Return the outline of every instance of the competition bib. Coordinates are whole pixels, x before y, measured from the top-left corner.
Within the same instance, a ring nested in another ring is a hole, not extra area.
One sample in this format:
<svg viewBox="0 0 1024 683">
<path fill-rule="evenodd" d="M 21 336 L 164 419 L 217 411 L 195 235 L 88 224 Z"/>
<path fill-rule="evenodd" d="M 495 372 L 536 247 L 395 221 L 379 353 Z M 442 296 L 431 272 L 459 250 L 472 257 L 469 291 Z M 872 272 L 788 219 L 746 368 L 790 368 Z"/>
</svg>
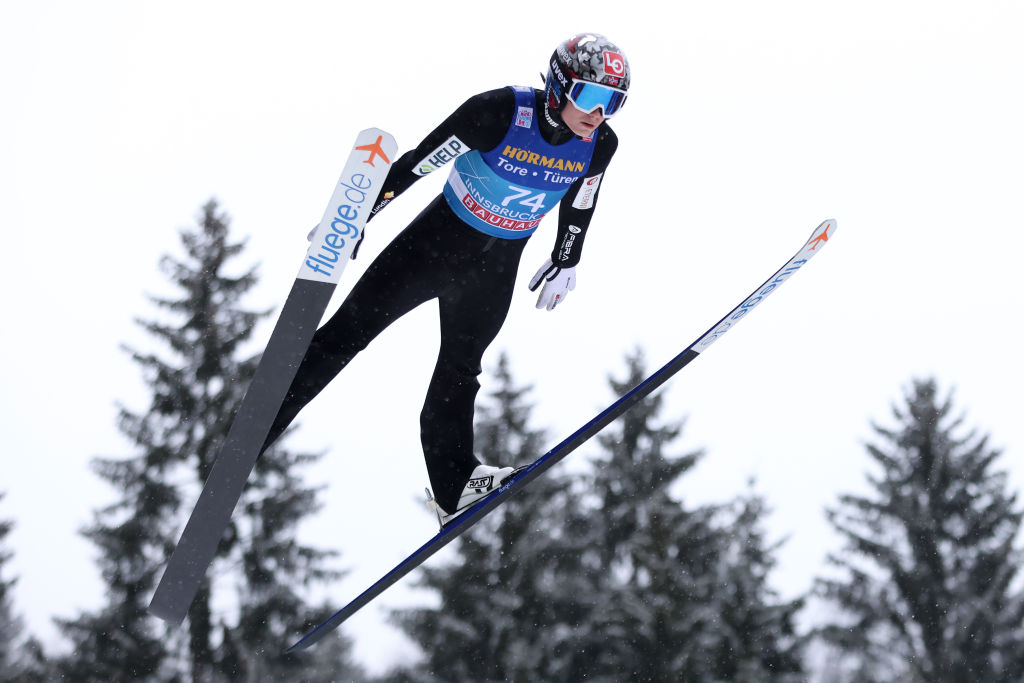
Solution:
<svg viewBox="0 0 1024 683">
<path fill-rule="evenodd" d="M 549 145 L 541 136 L 536 118 L 534 91 L 530 88 L 515 88 L 517 115 L 502 141 L 493 149 L 484 153 L 474 150 L 457 157 L 443 193 L 450 207 L 467 224 L 488 235 L 509 239 L 520 239 L 529 236 L 539 225 L 542 218 L 555 207 L 574 182 L 585 174 L 593 152 L 593 140 L 573 139 L 561 145 Z"/>
</svg>

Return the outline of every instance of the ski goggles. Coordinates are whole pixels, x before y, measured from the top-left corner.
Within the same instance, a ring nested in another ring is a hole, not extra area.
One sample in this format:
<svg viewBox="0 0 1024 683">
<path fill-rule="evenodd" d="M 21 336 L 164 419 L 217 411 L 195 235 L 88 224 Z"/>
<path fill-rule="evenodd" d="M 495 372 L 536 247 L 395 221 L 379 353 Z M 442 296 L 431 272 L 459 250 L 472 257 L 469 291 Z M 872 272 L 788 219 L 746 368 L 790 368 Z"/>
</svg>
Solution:
<svg viewBox="0 0 1024 683">
<path fill-rule="evenodd" d="M 588 114 L 601 107 L 605 118 L 613 116 L 623 106 L 627 96 L 626 91 L 577 79 L 573 79 L 567 91 L 567 98 L 583 113 Z"/>
</svg>

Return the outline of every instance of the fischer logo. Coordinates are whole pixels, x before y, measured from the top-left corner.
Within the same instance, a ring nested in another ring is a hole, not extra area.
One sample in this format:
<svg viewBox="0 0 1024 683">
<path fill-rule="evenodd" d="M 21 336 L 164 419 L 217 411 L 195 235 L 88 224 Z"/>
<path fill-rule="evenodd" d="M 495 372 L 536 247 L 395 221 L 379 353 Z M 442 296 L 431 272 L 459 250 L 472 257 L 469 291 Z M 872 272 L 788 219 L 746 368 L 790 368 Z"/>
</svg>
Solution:
<svg viewBox="0 0 1024 683">
<path fill-rule="evenodd" d="M 593 176 L 585 178 L 583 185 L 578 192 L 572 204 L 573 208 L 584 210 L 590 209 L 593 205 L 594 201 L 603 173 Z"/>
<path fill-rule="evenodd" d="M 424 176 L 429 174 L 461 155 L 469 151 L 469 147 L 455 136 L 453 135 L 417 164 L 413 171 L 416 175 Z"/>
</svg>

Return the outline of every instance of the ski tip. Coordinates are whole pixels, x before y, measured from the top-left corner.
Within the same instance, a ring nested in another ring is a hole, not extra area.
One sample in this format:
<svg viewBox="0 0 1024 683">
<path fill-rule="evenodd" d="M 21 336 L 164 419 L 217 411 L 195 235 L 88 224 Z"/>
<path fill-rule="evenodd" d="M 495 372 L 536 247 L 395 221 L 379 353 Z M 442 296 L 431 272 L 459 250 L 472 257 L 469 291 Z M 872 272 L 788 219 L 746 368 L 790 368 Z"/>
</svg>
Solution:
<svg viewBox="0 0 1024 683">
<path fill-rule="evenodd" d="M 815 252 L 821 246 L 828 242 L 835 233 L 837 226 L 837 221 L 834 219 L 827 219 L 821 223 L 816 227 L 807 243 L 801 253 L 808 253 Z"/>
<path fill-rule="evenodd" d="M 832 237 L 837 229 L 837 221 L 835 218 L 831 218 L 823 222 L 826 224 L 825 231 L 828 237 Z"/>
<path fill-rule="evenodd" d="M 397 149 L 397 143 L 391 134 L 379 128 L 373 127 L 360 131 L 356 139 L 360 141 L 364 139 L 375 140 L 379 138 L 382 144 L 387 148 Z"/>
</svg>

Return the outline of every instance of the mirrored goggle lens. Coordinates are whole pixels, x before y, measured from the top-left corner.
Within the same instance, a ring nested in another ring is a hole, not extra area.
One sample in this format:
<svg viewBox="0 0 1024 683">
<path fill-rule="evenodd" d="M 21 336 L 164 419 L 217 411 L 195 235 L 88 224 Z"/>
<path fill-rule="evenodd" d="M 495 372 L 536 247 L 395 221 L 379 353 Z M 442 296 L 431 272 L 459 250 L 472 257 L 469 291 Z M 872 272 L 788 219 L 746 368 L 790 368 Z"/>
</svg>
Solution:
<svg viewBox="0 0 1024 683">
<path fill-rule="evenodd" d="M 569 99 L 573 102 L 576 107 L 585 113 L 590 113 L 600 107 L 605 117 L 609 117 L 615 114 L 623 105 L 626 98 L 626 94 L 618 90 L 595 84 L 574 80 L 571 85 L 568 94 Z"/>
</svg>

